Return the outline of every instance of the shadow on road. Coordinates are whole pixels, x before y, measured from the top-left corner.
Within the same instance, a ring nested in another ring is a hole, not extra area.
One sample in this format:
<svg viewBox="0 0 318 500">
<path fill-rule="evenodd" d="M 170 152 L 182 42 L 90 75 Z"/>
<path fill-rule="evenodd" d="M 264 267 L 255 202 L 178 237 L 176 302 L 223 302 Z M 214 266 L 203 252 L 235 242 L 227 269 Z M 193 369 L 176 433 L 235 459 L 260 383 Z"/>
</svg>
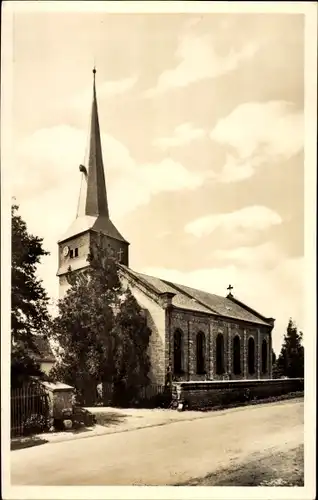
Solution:
<svg viewBox="0 0 318 500">
<path fill-rule="evenodd" d="M 95 413 L 96 423 L 98 425 L 105 426 L 105 427 L 114 425 L 118 425 L 125 421 L 126 419 L 129 415 L 123 414 L 124 413 L 110 412 L 103 412 L 99 413 Z"/>
</svg>

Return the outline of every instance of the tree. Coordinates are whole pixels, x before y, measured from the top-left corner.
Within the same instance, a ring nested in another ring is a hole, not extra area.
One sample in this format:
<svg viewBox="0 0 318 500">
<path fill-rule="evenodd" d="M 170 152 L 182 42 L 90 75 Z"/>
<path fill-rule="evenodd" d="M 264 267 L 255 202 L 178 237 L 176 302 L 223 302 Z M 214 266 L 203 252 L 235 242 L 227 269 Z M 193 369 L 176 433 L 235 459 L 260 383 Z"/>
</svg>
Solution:
<svg viewBox="0 0 318 500">
<path fill-rule="evenodd" d="M 34 338 L 35 333 L 44 333 L 47 329 L 50 318 L 48 311 L 48 297 L 40 278 L 36 276 L 37 266 L 40 262 L 42 257 L 48 255 L 42 246 L 43 239 L 28 233 L 26 224 L 18 213 L 19 206 L 13 204 L 11 209 L 12 227 L 12 257 L 11 280 L 11 382 L 12 386 L 20 385 L 32 375 L 41 375 L 40 368 L 34 357 L 38 353 Z"/>
<path fill-rule="evenodd" d="M 52 378 L 61 380 L 76 387 L 82 403 L 91 404 L 96 400 L 97 385 L 102 384 L 113 384 L 122 389 L 136 383 L 137 379 L 144 381 L 144 374 L 148 369 L 145 352 L 148 342 L 145 332 L 144 320 L 140 314 L 140 308 L 132 296 L 126 293 L 120 282 L 117 263 L 115 259 L 103 244 L 103 239 L 100 237 L 92 242 L 88 258 L 89 266 L 75 275 L 70 268 L 68 276 L 70 287 L 63 299 L 59 301 L 59 313 L 52 324 L 52 338 L 60 345 L 60 358 L 52 372 Z"/>
<path fill-rule="evenodd" d="M 302 339 L 303 335 L 301 331 L 299 333 L 296 325 L 290 317 L 280 354 L 275 364 L 274 371 L 277 377 L 285 376 L 289 378 L 304 377 L 304 349 L 302 345 Z"/>
<path fill-rule="evenodd" d="M 147 325 L 146 319 L 139 305 L 129 289 L 128 289 L 122 297 L 117 315 L 113 333 L 115 341 L 113 357 L 115 364 L 114 369 L 113 380 L 114 392 L 113 396 L 115 404 L 129 403 L 133 397 L 138 395 L 138 386 L 145 386 L 149 383 L 148 375 L 150 368 L 150 361 L 147 351 L 151 332 Z"/>
</svg>

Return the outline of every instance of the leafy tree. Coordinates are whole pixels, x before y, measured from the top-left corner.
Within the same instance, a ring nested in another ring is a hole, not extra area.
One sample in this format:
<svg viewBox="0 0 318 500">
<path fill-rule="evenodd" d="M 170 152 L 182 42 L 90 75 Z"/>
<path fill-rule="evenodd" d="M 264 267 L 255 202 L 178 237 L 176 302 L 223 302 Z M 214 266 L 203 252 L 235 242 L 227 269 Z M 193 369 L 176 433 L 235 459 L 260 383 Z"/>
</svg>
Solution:
<svg viewBox="0 0 318 500">
<path fill-rule="evenodd" d="M 38 353 L 34 338 L 35 333 L 44 333 L 47 329 L 49 320 L 48 305 L 49 300 L 40 278 L 36 276 L 36 269 L 42 257 L 49 254 L 42 247 L 43 239 L 28 233 L 26 224 L 18 213 L 18 206 L 14 203 L 11 208 L 12 228 L 12 257 L 11 280 L 11 386 L 18 386 L 31 376 L 41 374 L 39 366 L 35 361 L 34 356 Z"/>
<path fill-rule="evenodd" d="M 140 314 L 140 309 L 134 298 L 123 290 L 119 277 L 117 263 L 114 257 L 103 244 L 103 239 L 100 237 L 92 242 L 88 259 L 89 265 L 85 270 L 74 274 L 70 267 L 68 277 L 70 287 L 63 299 L 59 301 L 59 313 L 52 324 L 52 337 L 60 345 L 60 359 L 52 371 L 51 378 L 62 380 L 76 387 L 81 402 L 92 404 L 97 399 L 97 385 L 102 384 L 111 384 L 122 389 L 135 384 L 139 380 L 142 384 L 145 378 L 144 374 L 148 369 L 145 352 L 148 342 L 143 319 Z"/>
<path fill-rule="evenodd" d="M 276 377 L 285 376 L 291 378 L 300 377 L 304 377 L 304 349 L 302 345 L 302 339 L 303 335 L 302 332 L 298 332 L 296 324 L 290 318 L 287 328 L 280 354 L 275 364 L 274 371 Z"/>
<path fill-rule="evenodd" d="M 147 350 L 151 331 L 147 326 L 146 319 L 140 307 L 131 292 L 127 290 L 122 298 L 117 315 L 113 333 L 115 341 L 113 357 L 115 364 L 113 377 L 114 393 L 113 395 L 115 404 L 129 403 L 132 398 L 138 395 L 138 386 L 145 386 L 149 383 L 148 375 L 150 367 L 150 362 Z"/>
</svg>

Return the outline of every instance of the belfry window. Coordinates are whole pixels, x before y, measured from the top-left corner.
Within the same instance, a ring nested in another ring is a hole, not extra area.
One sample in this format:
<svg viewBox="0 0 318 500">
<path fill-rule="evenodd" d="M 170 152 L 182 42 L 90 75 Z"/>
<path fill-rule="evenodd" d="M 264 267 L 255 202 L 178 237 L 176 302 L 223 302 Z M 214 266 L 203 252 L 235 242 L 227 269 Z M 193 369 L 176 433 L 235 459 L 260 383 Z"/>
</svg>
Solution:
<svg viewBox="0 0 318 500">
<path fill-rule="evenodd" d="M 78 248 L 75 248 L 75 253 L 74 251 L 75 257 L 78 257 Z"/>
<path fill-rule="evenodd" d="M 70 251 L 70 258 L 73 258 L 74 256 L 74 252 L 72 248 Z"/>
</svg>

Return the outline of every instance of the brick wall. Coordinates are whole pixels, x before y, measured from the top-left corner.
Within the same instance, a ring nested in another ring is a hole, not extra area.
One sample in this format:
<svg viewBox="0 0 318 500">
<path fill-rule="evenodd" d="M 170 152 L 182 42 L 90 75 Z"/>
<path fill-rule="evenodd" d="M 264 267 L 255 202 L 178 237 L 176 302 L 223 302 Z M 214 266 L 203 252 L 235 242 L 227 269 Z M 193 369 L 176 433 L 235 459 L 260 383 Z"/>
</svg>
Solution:
<svg viewBox="0 0 318 500">
<path fill-rule="evenodd" d="M 219 319 L 200 314 L 195 312 L 175 310 L 172 309 L 170 313 L 170 323 L 169 332 L 167 332 L 166 349 L 166 366 L 169 362 L 173 369 L 173 356 L 174 334 L 177 329 L 182 331 L 184 340 L 183 351 L 183 357 L 184 373 L 175 377 L 179 380 L 223 380 L 227 374 L 221 375 L 216 374 L 216 338 L 218 334 L 222 334 L 224 341 L 224 363 L 225 373 L 228 373 L 231 379 L 266 379 L 271 378 L 271 336 L 268 327 L 257 327 L 251 326 L 242 322 L 234 322 L 230 320 Z M 200 375 L 196 374 L 196 336 L 200 331 L 204 333 L 206 342 L 205 351 L 206 355 L 205 357 L 206 375 Z M 234 375 L 233 370 L 233 340 L 236 335 L 240 340 L 241 366 L 241 374 Z M 255 374 L 250 374 L 248 370 L 248 340 L 251 336 L 254 340 L 255 344 Z M 261 347 L 264 338 L 267 342 L 267 369 L 266 373 L 262 373 L 261 368 Z"/>
</svg>

